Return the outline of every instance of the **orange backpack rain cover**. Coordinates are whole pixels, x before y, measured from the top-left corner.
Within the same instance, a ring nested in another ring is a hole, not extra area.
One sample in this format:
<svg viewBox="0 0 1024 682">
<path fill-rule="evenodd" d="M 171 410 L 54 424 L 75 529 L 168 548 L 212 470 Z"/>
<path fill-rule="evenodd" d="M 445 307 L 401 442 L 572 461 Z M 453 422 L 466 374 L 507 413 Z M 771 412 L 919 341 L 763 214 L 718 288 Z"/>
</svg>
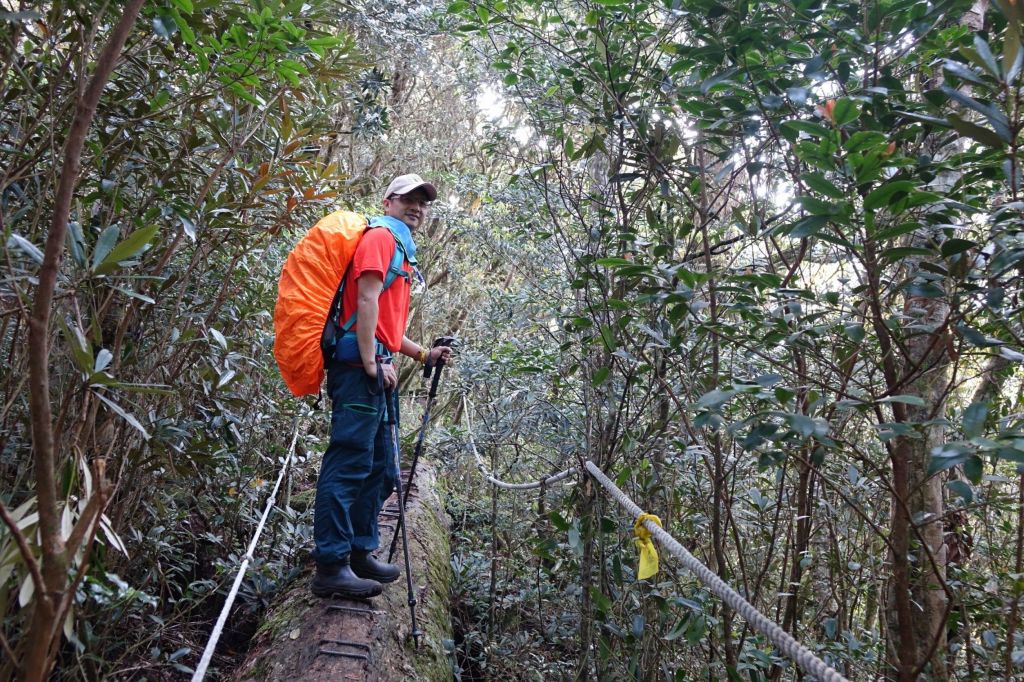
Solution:
<svg viewBox="0 0 1024 682">
<path fill-rule="evenodd" d="M 274 353 L 282 376 L 291 393 L 297 397 L 318 393 L 324 376 L 324 359 L 320 344 L 329 309 L 360 238 L 369 225 L 362 215 L 340 210 L 323 218 L 302 238 L 288 256 L 279 279 L 278 296 L 274 313 L 275 342 Z"/>
</svg>

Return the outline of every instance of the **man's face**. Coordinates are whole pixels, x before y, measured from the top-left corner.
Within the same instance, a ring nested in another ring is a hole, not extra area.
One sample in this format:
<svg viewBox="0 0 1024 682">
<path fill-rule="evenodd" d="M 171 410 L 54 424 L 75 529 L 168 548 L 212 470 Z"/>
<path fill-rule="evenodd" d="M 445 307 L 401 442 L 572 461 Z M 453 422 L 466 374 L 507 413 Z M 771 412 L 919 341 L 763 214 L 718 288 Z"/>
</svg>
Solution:
<svg viewBox="0 0 1024 682">
<path fill-rule="evenodd" d="M 384 200 L 383 205 L 385 215 L 396 218 L 404 222 L 412 231 L 420 227 L 425 218 L 429 204 L 428 195 L 422 188 L 418 188 L 407 194 L 401 195 L 396 194 Z"/>
</svg>

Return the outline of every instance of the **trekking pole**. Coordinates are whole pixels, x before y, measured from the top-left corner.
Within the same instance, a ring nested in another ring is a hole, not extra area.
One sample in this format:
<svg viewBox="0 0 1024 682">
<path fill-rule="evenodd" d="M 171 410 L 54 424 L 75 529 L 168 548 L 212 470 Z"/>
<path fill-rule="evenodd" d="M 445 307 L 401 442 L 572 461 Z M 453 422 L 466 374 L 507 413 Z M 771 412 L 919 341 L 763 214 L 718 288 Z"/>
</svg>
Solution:
<svg viewBox="0 0 1024 682">
<path fill-rule="evenodd" d="M 391 430 L 391 434 L 395 464 L 396 486 L 399 514 L 399 519 L 403 540 L 404 558 L 408 597 L 408 602 L 411 616 L 412 634 L 415 649 L 419 649 L 423 632 L 419 630 L 415 609 L 417 602 L 415 594 L 411 572 L 411 564 L 405 520 L 405 506 L 403 498 L 403 490 L 399 460 L 400 453 L 394 395 L 394 389 L 386 389 L 388 420 Z M 378 376 L 382 374 L 382 367 L 378 363 Z"/>
<path fill-rule="evenodd" d="M 407 504 L 414 479 L 417 465 L 422 452 L 426 429 L 429 419 L 432 406 L 436 398 L 440 376 L 446 361 L 442 358 L 436 363 L 436 371 L 433 375 L 427 401 L 422 418 L 418 438 L 410 468 L 410 472 L 405 490 L 403 502 Z M 432 348 L 440 346 L 451 347 L 455 341 L 454 337 L 446 336 L 437 338 L 434 342 Z M 388 564 L 392 561 L 397 545 L 398 535 L 397 528 L 391 542 L 388 554 Z M 435 367 L 428 362 L 424 367 L 424 378 L 431 378 L 432 371 Z M 399 527 L 403 525 L 400 516 Z"/>
</svg>

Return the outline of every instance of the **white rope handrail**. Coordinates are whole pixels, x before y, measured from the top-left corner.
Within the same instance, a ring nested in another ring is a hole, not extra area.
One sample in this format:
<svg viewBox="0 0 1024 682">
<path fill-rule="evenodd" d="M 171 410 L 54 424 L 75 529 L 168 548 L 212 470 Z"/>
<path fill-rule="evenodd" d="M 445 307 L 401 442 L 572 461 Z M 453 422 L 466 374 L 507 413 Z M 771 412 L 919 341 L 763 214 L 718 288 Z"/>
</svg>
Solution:
<svg viewBox="0 0 1024 682">
<path fill-rule="evenodd" d="M 499 488 L 507 490 L 526 490 L 537 489 L 563 480 L 569 477 L 578 468 L 572 467 L 552 475 L 546 476 L 539 480 L 525 483 L 509 483 L 496 478 L 486 467 L 477 449 L 473 436 L 473 427 L 470 415 L 472 407 L 465 395 L 462 395 L 463 413 L 467 423 L 467 430 L 469 443 L 476 462 L 477 467 L 483 477 L 489 482 Z"/>
<path fill-rule="evenodd" d="M 249 564 L 253 558 L 253 553 L 275 502 L 278 490 L 295 451 L 299 430 L 299 418 L 296 416 L 291 443 L 286 457 L 255 532 L 244 556 L 231 589 L 211 634 L 200 661 L 192 677 L 192 682 L 199 682 L 203 680 L 224 627 L 229 613 L 245 575 Z"/>
<path fill-rule="evenodd" d="M 795 662 L 805 671 L 823 682 L 849 682 L 846 678 L 803 645 L 777 624 L 762 613 L 689 552 L 672 536 L 652 521 L 646 519 L 643 524 L 661 544 L 716 595 L 747 620 L 752 627 L 766 636 L 789 658 Z M 463 395 L 463 411 L 467 424 L 468 439 L 478 468 L 485 479 L 497 487 L 508 490 L 521 490 L 534 489 L 565 478 L 578 469 L 573 467 L 541 480 L 527 483 L 514 484 L 499 480 L 488 471 L 475 445 L 471 418 L 472 406 Z M 585 462 L 586 471 L 608 491 L 610 495 L 636 519 L 643 511 L 590 460 Z M 697 446 L 689 446 L 687 450 L 703 450 Z"/>
<path fill-rule="evenodd" d="M 777 624 L 764 615 L 676 541 L 672 536 L 652 521 L 646 520 L 642 523 L 662 545 L 679 560 L 720 598 L 744 617 L 751 626 L 766 636 L 788 657 L 799 665 L 803 670 L 824 682 L 849 682 L 841 674 L 797 641 Z M 588 460 L 585 464 L 587 470 L 612 496 L 618 503 L 629 511 L 635 520 L 643 511 L 592 462 Z"/>
</svg>

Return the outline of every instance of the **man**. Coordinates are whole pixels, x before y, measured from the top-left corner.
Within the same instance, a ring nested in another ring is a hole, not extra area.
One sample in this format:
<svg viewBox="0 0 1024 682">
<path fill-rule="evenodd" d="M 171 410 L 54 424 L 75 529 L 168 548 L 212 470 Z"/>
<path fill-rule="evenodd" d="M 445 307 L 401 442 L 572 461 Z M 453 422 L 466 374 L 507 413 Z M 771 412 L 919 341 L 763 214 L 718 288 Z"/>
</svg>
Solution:
<svg viewBox="0 0 1024 682">
<path fill-rule="evenodd" d="M 369 598 L 381 593 L 382 584 L 397 580 L 399 567 L 379 561 L 371 553 L 379 547 L 378 514 L 395 486 L 396 464 L 388 419 L 390 410 L 397 416 L 397 374 L 390 357 L 397 351 L 422 363 L 448 359 L 450 351 L 447 347 L 425 348 L 405 337 L 412 276 L 418 276 L 415 245 L 411 234 L 423 224 L 430 202 L 436 199 L 436 188 L 414 173 L 394 178 L 383 195 L 384 216 L 373 219 L 358 244 L 344 281 L 341 321 L 356 315 L 355 327 L 340 338 L 327 372 L 328 388 L 332 403 L 331 435 L 318 478 L 314 518 L 314 558 L 318 566 L 312 585 L 313 595 Z M 395 269 L 396 249 L 403 255 L 400 268 Z M 390 405 L 385 397 L 389 394 L 394 398 Z"/>
</svg>

